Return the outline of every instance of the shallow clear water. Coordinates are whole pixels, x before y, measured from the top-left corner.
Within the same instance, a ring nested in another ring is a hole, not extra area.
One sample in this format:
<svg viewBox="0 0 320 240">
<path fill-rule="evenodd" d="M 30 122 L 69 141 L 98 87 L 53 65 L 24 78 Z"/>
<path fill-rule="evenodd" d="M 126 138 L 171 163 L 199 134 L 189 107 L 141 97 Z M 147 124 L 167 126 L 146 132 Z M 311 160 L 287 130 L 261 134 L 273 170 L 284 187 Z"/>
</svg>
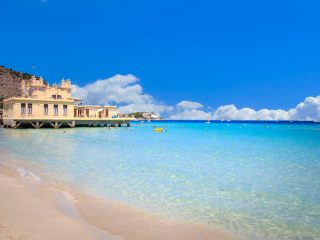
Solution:
<svg viewBox="0 0 320 240">
<path fill-rule="evenodd" d="M 214 123 L 208 124 L 201 122 L 153 122 L 139 125 L 133 123 L 131 128 L 121 128 L 109 130 L 104 128 L 46 129 L 0 129 L 0 149 L 13 154 L 20 159 L 17 163 L 20 167 L 25 167 L 49 177 L 115 200 L 119 200 L 172 218 L 204 223 L 213 227 L 218 226 L 253 239 L 320 239 L 320 124 Z M 153 125 L 164 127 L 168 131 L 161 133 L 154 133 Z"/>
</svg>

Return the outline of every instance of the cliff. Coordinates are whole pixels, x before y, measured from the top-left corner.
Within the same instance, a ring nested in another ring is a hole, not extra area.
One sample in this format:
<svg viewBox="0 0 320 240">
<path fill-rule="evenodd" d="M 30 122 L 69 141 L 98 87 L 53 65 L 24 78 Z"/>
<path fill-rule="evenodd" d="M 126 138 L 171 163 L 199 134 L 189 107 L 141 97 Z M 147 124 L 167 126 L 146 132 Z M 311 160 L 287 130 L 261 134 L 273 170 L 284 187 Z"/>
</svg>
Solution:
<svg viewBox="0 0 320 240">
<path fill-rule="evenodd" d="M 12 96 L 19 96 L 20 94 L 20 84 L 22 80 L 30 81 L 32 74 L 22 72 L 13 70 L 14 69 L 7 68 L 3 66 L 0 66 L 0 99 L 5 98 Z"/>
</svg>

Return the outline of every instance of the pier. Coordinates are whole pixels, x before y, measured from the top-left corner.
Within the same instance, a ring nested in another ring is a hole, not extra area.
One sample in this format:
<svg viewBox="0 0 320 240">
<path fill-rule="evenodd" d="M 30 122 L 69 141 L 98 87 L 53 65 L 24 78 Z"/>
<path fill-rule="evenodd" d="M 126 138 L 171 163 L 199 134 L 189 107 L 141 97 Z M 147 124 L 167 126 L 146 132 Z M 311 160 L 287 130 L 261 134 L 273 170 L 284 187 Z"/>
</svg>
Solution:
<svg viewBox="0 0 320 240">
<path fill-rule="evenodd" d="M 130 127 L 130 122 L 131 118 L 126 118 L 104 119 L 78 119 L 75 118 L 71 119 L 16 119 L 8 121 L 7 120 L 2 123 L 5 128 L 32 128 L 36 129 L 45 128 L 52 128 L 56 129 L 61 128 L 87 127 Z"/>
<path fill-rule="evenodd" d="M 3 105 L 3 110 L 0 109 L 0 119 L 4 127 L 9 128 L 33 128 L 37 129 L 44 128 L 61 128 L 88 127 L 130 127 L 130 122 L 134 118 L 123 117 L 119 116 L 117 107 L 106 105 L 83 105 L 80 99 L 76 99 L 72 97 L 71 86 L 71 81 L 62 79 L 60 85 L 55 84 L 51 86 L 41 78 L 32 77 L 30 81 L 21 81 L 21 95 L 7 98 L 2 101 Z"/>
</svg>

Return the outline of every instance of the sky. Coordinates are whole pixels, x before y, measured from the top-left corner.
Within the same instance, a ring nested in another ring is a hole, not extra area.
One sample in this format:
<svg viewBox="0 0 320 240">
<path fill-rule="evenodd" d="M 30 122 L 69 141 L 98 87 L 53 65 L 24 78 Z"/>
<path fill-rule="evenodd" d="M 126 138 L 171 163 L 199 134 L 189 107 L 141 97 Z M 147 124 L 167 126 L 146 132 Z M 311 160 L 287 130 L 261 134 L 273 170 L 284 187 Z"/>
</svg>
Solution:
<svg viewBox="0 0 320 240">
<path fill-rule="evenodd" d="M 207 118 L 228 119 L 264 119 L 291 119 L 295 118 L 316 120 L 320 119 L 320 26 L 320 1 L 297 1 L 293 0 L 273 1 L 199 0 L 195 1 L 185 0 L 90 0 L 0 0 L 0 20 L 1 24 L 0 45 L 0 65 L 42 76 L 51 83 L 59 82 L 62 77 L 71 79 L 74 85 L 74 92 L 86 101 L 99 104 L 117 104 L 122 111 L 156 111 L 167 117 L 183 119 Z M 304 113 L 296 113 L 299 103 L 308 105 Z M 268 109 L 267 113 L 258 112 L 262 109 Z"/>
</svg>

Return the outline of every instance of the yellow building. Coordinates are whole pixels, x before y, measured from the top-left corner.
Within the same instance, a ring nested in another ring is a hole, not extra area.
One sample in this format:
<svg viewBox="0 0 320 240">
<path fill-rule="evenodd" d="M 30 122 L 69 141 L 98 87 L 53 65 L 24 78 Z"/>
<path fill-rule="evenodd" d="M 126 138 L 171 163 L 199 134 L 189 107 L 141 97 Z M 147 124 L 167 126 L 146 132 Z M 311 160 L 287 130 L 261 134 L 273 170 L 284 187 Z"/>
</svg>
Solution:
<svg viewBox="0 0 320 240">
<path fill-rule="evenodd" d="M 71 92 L 71 81 L 62 79 L 60 86 L 55 84 L 51 86 L 45 83 L 42 78 L 38 79 L 32 77 L 31 81 L 21 81 L 21 95 L 19 96 L 8 98 L 3 100 L 3 124 L 7 127 L 15 127 L 32 125 L 35 128 L 39 128 L 45 126 L 50 126 L 57 128 L 64 126 L 74 127 L 84 125 L 118 125 L 124 123 L 129 125 L 130 118 L 119 118 L 118 115 L 117 107 L 113 106 L 78 105 L 75 104 L 81 101 L 73 98 Z"/>
<path fill-rule="evenodd" d="M 105 118 L 117 118 L 118 116 L 118 112 L 116 107 L 114 106 L 104 106 L 86 105 L 81 105 L 77 106 L 74 106 L 74 116 L 77 118 L 100 118 L 98 119 Z"/>
</svg>

